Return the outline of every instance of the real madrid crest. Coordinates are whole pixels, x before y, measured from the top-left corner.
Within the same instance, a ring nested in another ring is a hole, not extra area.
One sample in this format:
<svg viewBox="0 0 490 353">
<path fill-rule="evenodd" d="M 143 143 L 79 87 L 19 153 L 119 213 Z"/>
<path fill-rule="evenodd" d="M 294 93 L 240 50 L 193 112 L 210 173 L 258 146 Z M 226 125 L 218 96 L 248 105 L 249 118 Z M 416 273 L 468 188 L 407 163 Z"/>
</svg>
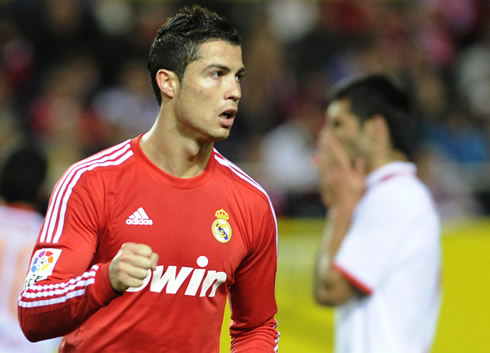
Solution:
<svg viewBox="0 0 490 353">
<path fill-rule="evenodd" d="M 214 236 L 219 242 L 224 243 L 228 242 L 231 239 L 232 231 L 231 227 L 228 221 L 229 217 L 228 213 L 223 209 L 219 209 L 221 210 L 216 211 L 215 215 L 217 219 L 213 222 L 212 227 L 212 232 Z"/>
</svg>

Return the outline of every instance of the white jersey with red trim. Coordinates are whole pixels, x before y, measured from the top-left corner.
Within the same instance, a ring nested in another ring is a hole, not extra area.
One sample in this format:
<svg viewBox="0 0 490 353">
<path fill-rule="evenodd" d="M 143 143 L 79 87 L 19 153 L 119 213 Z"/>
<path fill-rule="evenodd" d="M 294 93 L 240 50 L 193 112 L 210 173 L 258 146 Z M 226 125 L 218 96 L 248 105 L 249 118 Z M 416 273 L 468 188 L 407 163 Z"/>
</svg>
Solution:
<svg viewBox="0 0 490 353">
<path fill-rule="evenodd" d="M 367 190 L 355 211 L 350 228 L 334 260 L 334 267 L 344 274 L 366 296 L 357 296 L 336 309 L 336 330 L 335 353 L 425 353 L 429 351 L 436 329 L 440 303 L 440 284 L 441 244 L 439 219 L 428 190 L 416 176 L 415 164 L 404 162 L 393 162 L 373 171 L 367 178 Z"/>
<path fill-rule="evenodd" d="M 29 342 L 20 329 L 17 318 L 17 299 L 22 289 L 34 243 L 43 222 L 43 217 L 32 209 L 16 207 L 12 205 L 0 205 L 0 281 L 2 288 L 0 292 L 0 353 L 55 353 L 59 344 L 59 340 L 54 340 L 35 343 Z"/>
<path fill-rule="evenodd" d="M 19 303 L 19 320 L 26 335 L 35 341 L 64 334 L 59 352 L 158 352 L 219 353 L 220 332 L 226 298 L 230 300 L 232 319 L 230 330 L 233 351 L 275 352 L 278 343 L 275 316 L 277 310 L 274 292 L 277 255 L 277 223 L 268 195 L 254 180 L 214 150 L 204 172 L 191 179 L 176 178 L 162 171 L 145 156 L 139 145 L 139 137 L 99 153 L 72 166 L 58 182 L 52 194 L 46 218 L 32 257 L 31 266 Z M 155 270 L 149 271 L 142 287 L 128 289 L 122 296 L 114 292 L 108 278 L 108 265 L 124 242 L 146 243 L 160 256 Z"/>
</svg>

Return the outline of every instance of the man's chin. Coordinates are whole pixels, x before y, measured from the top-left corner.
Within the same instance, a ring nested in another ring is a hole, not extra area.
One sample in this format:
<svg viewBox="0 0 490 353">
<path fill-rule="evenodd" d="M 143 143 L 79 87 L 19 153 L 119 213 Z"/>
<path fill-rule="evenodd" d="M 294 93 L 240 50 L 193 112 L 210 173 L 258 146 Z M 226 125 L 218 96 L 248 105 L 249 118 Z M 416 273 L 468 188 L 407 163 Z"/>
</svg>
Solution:
<svg viewBox="0 0 490 353">
<path fill-rule="evenodd" d="M 215 142 L 221 141 L 228 138 L 230 134 L 231 130 L 231 126 L 230 128 L 224 128 L 220 129 L 220 131 L 215 135 L 216 140 Z"/>
<path fill-rule="evenodd" d="M 205 141 L 202 142 L 214 143 L 222 141 L 228 138 L 230 134 L 230 130 L 228 130 L 221 133 L 218 133 L 212 136 L 208 136 L 210 137 Z"/>
</svg>

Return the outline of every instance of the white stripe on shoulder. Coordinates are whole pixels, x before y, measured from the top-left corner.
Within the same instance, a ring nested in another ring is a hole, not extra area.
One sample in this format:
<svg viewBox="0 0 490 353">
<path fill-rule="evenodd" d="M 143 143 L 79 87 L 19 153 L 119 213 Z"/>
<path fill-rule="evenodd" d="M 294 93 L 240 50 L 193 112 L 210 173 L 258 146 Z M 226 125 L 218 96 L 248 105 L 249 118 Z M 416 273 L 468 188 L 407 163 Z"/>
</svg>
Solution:
<svg viewBox="0 0 490 353">
<path fill-rule="evenodd" d="M 271 200 L 268 194 L 264 188 L 252 178 L 237 166 L 219 153 L 216 149 L 214 149 L 216 161 L 222 165 L 229 168 L 230 170 L 242 179 L 246 181 L 263 193 L 266 197 L 269 203 L 270 208 L 274 219 L 275 224 L 276 244 L 276 254 L 278 250 L 278 227 L 277 220 L 274 208 Z"/>
<path fill-rule="evenodd" d="M 229 168 L 236 174 L 241 178 L 245 180 L 254 186 L 261 191 L 268 197 L 268 195 L 265 189 L 258 183 L 241 169 L 239 167 L 223 156 L 215 149 L 215 158 L 220 164 Z"/>
<path fill-rule="evenodd" d="M 54 243 L 58 242 L 63 228 L 66 206 L 73 188 L 76 184 L 82 174 L 86 171 L 99 167 L 119 165 L 134 154 L 130 149 L 130 139 L 120 144 L 100 152 L 79 162 L 72 165 L 58 182 L 54 191 L 47 213 L 39 241 L 48 243 L 52 242 Z M 56 227 L 56 234 L 53 233 Z"/>
</svg>

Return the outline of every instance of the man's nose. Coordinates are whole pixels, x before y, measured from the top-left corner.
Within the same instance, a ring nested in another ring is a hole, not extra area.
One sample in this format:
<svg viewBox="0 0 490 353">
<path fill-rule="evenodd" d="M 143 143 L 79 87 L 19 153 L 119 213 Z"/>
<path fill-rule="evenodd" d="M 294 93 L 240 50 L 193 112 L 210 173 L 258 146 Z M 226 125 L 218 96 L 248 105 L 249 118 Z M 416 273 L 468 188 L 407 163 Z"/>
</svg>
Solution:
<svg viewBox="0 0 490 353">
<path fill-rule="evenodd" d="M 240 101 L 241 95 L 241 85 L 239 81 L 235 78 L 233 78 L 229 84 L 229 87 L 226 94 L 226 99 L 231 99 L 236 102 Z"/>
</svg>

